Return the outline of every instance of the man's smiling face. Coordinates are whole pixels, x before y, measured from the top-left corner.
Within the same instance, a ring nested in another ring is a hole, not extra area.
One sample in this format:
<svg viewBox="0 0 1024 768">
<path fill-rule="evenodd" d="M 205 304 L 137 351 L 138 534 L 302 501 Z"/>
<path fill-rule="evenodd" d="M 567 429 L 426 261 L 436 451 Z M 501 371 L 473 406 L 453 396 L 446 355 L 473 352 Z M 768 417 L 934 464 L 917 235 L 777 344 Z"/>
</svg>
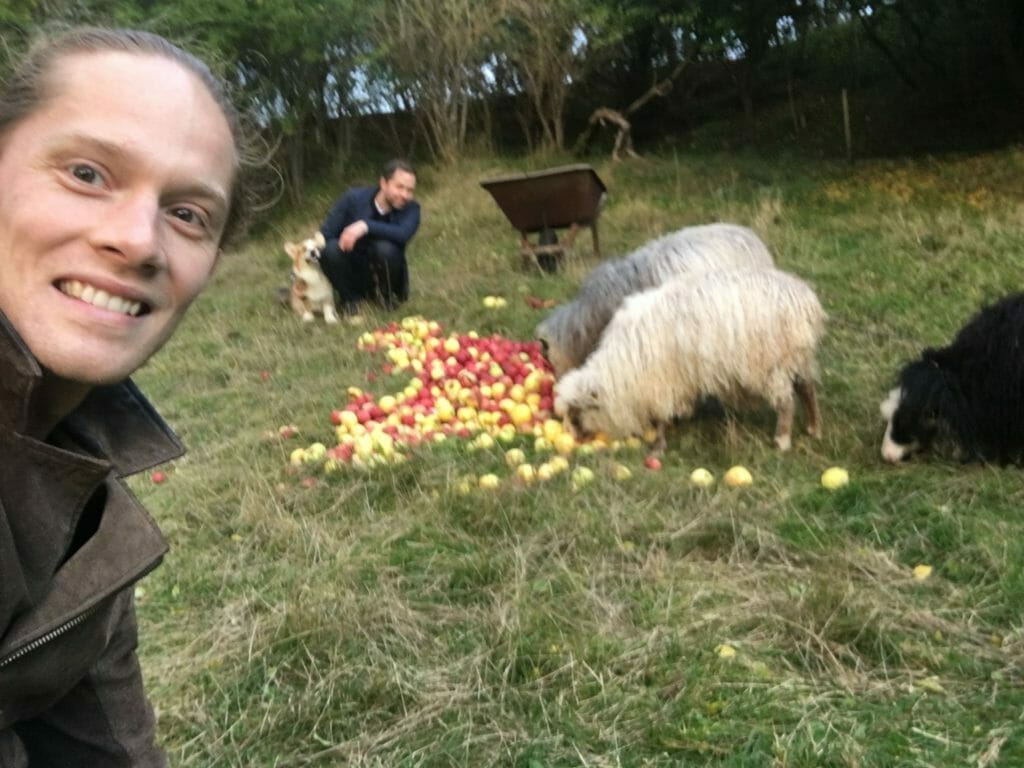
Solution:
<svg viewBox="0 0 1024 768">
<path fill-rule="evenodd" d="M 223 113 L 200 81 L 180 64 L 156 55 L 106 52 L 69 55 L 50 73 L 48 99 L 0 139 L 0 307 L 43 367 L 60 379 L 90 385 L 113 383 L 128 376 L 164 344 L 212 273 L 227 213 L 236 164 L 234 141 Z"/>
</svg>

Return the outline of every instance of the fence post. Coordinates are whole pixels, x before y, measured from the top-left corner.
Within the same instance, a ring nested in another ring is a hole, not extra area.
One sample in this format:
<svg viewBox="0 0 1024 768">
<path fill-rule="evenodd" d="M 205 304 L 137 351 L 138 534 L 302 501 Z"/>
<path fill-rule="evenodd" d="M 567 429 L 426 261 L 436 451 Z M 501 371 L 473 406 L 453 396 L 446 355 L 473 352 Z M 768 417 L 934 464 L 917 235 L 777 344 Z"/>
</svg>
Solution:
<svg viewBox="0 0 1024 768">
<path fill-rule="evenodd" d="M 848 100 L 847 89 L 844 87 L 841 92 L 842 100 L 843 118 L 844 128 L 845 144 L 847 161 L 852 164 L 852 142 L 850 120 Z"/>
</svg>

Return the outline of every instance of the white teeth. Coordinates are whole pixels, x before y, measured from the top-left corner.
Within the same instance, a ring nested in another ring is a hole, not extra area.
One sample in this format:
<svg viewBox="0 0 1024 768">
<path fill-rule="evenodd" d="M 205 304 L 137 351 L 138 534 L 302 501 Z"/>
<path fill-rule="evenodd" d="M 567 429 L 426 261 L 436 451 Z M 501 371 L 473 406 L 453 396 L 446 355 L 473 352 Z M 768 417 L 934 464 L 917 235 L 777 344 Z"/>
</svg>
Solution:
<svg viewBox="0 0 1024 768">
<path fill-rule="evenodd" d="M 97 289 L 90 285 L 84 284 L 77 280 L 62 281 L 58 287 L 65 294 L 79 299 L 95 306 L 131 316 L 137 316 L 141 310 L 142 304 L 136 301 L 131 301 L 122 297 L 112 295 L 101 289 Z"/>
</svg>

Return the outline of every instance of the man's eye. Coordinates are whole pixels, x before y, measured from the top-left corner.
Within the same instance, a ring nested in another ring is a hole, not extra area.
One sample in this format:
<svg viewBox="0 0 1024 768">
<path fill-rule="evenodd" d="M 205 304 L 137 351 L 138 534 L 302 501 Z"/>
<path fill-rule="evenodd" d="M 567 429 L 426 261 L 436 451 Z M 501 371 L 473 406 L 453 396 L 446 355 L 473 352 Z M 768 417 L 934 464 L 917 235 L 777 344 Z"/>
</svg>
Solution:
<svg viewBox="0 0 1024 768">
<path fill-rule="evenodd" d="M 205 222 L 198 212 L 192 209 L 184 207 L 180 207 L 172 209 L 172 215 L 187 224 L 205 227 Z"/>
<path fill-rule="evenodd" d="M 96 185 L 102 183 L 103 179 L 99 172 L 91 166 L 83 164 L 74 164 L 67 170 L 78 180 L 89 185 Z"/>
</svg>

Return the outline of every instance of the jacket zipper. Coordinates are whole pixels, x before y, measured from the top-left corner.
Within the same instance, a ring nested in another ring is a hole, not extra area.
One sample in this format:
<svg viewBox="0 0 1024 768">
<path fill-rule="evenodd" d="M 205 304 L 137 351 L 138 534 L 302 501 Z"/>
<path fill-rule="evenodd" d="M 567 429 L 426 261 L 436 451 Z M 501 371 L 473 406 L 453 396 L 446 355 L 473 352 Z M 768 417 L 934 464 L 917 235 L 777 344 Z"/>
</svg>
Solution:
<svg viewBox="0 0 1024 768">
<path fill-rule="evenodd" d="M 0 659 L 0 669 L 5 667 L 59 637 L 85 621 L 98 609 L 94 607 L 75 617 L 45 634 Z"/>
</svg>

